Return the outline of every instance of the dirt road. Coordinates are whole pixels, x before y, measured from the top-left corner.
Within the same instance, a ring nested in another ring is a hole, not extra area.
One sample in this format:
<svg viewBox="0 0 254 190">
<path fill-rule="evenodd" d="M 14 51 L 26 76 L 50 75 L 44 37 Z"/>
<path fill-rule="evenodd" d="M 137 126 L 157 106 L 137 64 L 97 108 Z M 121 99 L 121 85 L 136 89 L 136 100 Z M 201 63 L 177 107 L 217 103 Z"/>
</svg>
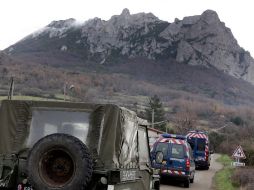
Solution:
<svg viewBox="0 0 254 190">
<path fill-rule="evenodd" d="M 196 170 L 195 179 L 193 184 L 190 184 L 190 190 L 207 190 L 211 189 L 212 181 L 212 179 L 215 173 L 222 168 L 222 165 L 219 163 L 215 161 L 219 156 L 218 154 L 213 154 L 212 156 L 211 165 L 209 170 Z M 182 184 L 175 182 L 169 182 L 169 183 L 161 185 L 161 190 L 175 190 L 182 189 L 184 188 Z"/>
</svg>

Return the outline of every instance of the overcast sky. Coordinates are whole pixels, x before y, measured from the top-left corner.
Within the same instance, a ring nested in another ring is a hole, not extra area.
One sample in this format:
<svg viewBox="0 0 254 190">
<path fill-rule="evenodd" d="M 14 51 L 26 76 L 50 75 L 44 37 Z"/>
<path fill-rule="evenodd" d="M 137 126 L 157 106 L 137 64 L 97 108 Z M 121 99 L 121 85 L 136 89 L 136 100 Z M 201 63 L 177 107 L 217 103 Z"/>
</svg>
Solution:
<svg viewBox="0 0 254 190">
<path fill-rule="evenodd" d="M 253 0 L 0 0 L 0 50 L 4 49 L 13 44 L 27 35 L 45 26 L 54 20 L 61 20 L 70 18 L 74 18 L 81 21 L 89 20 L 90 18 L 99 17 L 107 21 L 112 15 L 120 14 L 123 9 L 126 8 L 130 9 L 131 14 L 141 12 L 151 12 L 162 20 L 173 22 L 175 18 L 181 19 L 186 16 L 198 15 L 208 9 L 216 10 L 220 18 L 232 31 L 239 44 L 246 50 L 250 51 L 251 54 L 254 55 L 254 43 L 253 39 L 254 31 L 254 23 L 253 25 L 254 11 Z"/>
</svg>

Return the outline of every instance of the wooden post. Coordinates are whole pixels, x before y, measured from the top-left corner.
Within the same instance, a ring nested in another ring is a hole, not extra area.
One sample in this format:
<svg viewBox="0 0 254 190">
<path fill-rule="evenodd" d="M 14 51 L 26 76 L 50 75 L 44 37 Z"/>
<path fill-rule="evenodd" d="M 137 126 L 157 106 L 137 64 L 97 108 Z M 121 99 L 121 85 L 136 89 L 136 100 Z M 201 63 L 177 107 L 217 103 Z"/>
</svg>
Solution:
<svg viewBox="0 0 254 190">
<path fill-rule="evenodd" d="M 154 109 L 152 109 L 152 128 L 154 128 Z"/>
</svg>

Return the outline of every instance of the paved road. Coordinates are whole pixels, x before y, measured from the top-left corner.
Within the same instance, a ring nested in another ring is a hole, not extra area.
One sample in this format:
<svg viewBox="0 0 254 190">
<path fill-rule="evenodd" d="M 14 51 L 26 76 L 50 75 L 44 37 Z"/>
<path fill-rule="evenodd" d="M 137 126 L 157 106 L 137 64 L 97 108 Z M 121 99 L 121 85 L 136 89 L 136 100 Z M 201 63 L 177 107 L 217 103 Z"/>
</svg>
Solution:
<svg viewBox="0 0 254 190">
<path fill-rule="evenodd" d="M 213 154 L 212 156 L 211 165 L 209 170 L 196 170 L 195 179 L 193 184 L 190 184 L 190 190 L 207 190 L 211 189 L 212 184 L 212 180 L 215 173 L 222 168 L 222 165 L 219 163 L 215 161 L 219 156 L 218 154 Z M 183 184 L 182 184 L 175 182 L 169 182 L 169 183 L 161 185 L 161 190 L 174 190 L 183 189 Z"/>
</svg>

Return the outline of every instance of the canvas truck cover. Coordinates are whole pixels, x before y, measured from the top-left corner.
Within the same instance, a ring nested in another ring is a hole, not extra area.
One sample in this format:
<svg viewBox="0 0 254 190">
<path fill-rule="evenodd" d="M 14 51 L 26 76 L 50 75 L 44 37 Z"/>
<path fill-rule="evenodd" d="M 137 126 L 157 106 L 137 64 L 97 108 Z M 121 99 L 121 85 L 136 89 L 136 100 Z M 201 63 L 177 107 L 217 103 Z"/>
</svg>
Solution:
<svg viewBox="0 0 254 190">
<path fill-rule="evenodd" d="M 22 151 L 32 148 L 27 146 L 28 137 L 31 130 L 31 125 L 34 115 L 39 115 L 41 110 L 65 110 L 74 112 L 77 111 L 89 113 L 89 126 L 86 143 L 92 155 L 97 161 L 96 167 L 103 167 L 104 169 L 125 168 L 132 166 L 138 165 L 137 144 L 137 135 L 138 127 L 136 114 L 133 112 L 115 105 L 107 104 L 103 105 L 99 104 L 75 103 L 65 102 L 28 101 L 9 100 L 5 100 L 1 102 L 0 115 L 0 155 L 17 154 Z"/>
</svg>

